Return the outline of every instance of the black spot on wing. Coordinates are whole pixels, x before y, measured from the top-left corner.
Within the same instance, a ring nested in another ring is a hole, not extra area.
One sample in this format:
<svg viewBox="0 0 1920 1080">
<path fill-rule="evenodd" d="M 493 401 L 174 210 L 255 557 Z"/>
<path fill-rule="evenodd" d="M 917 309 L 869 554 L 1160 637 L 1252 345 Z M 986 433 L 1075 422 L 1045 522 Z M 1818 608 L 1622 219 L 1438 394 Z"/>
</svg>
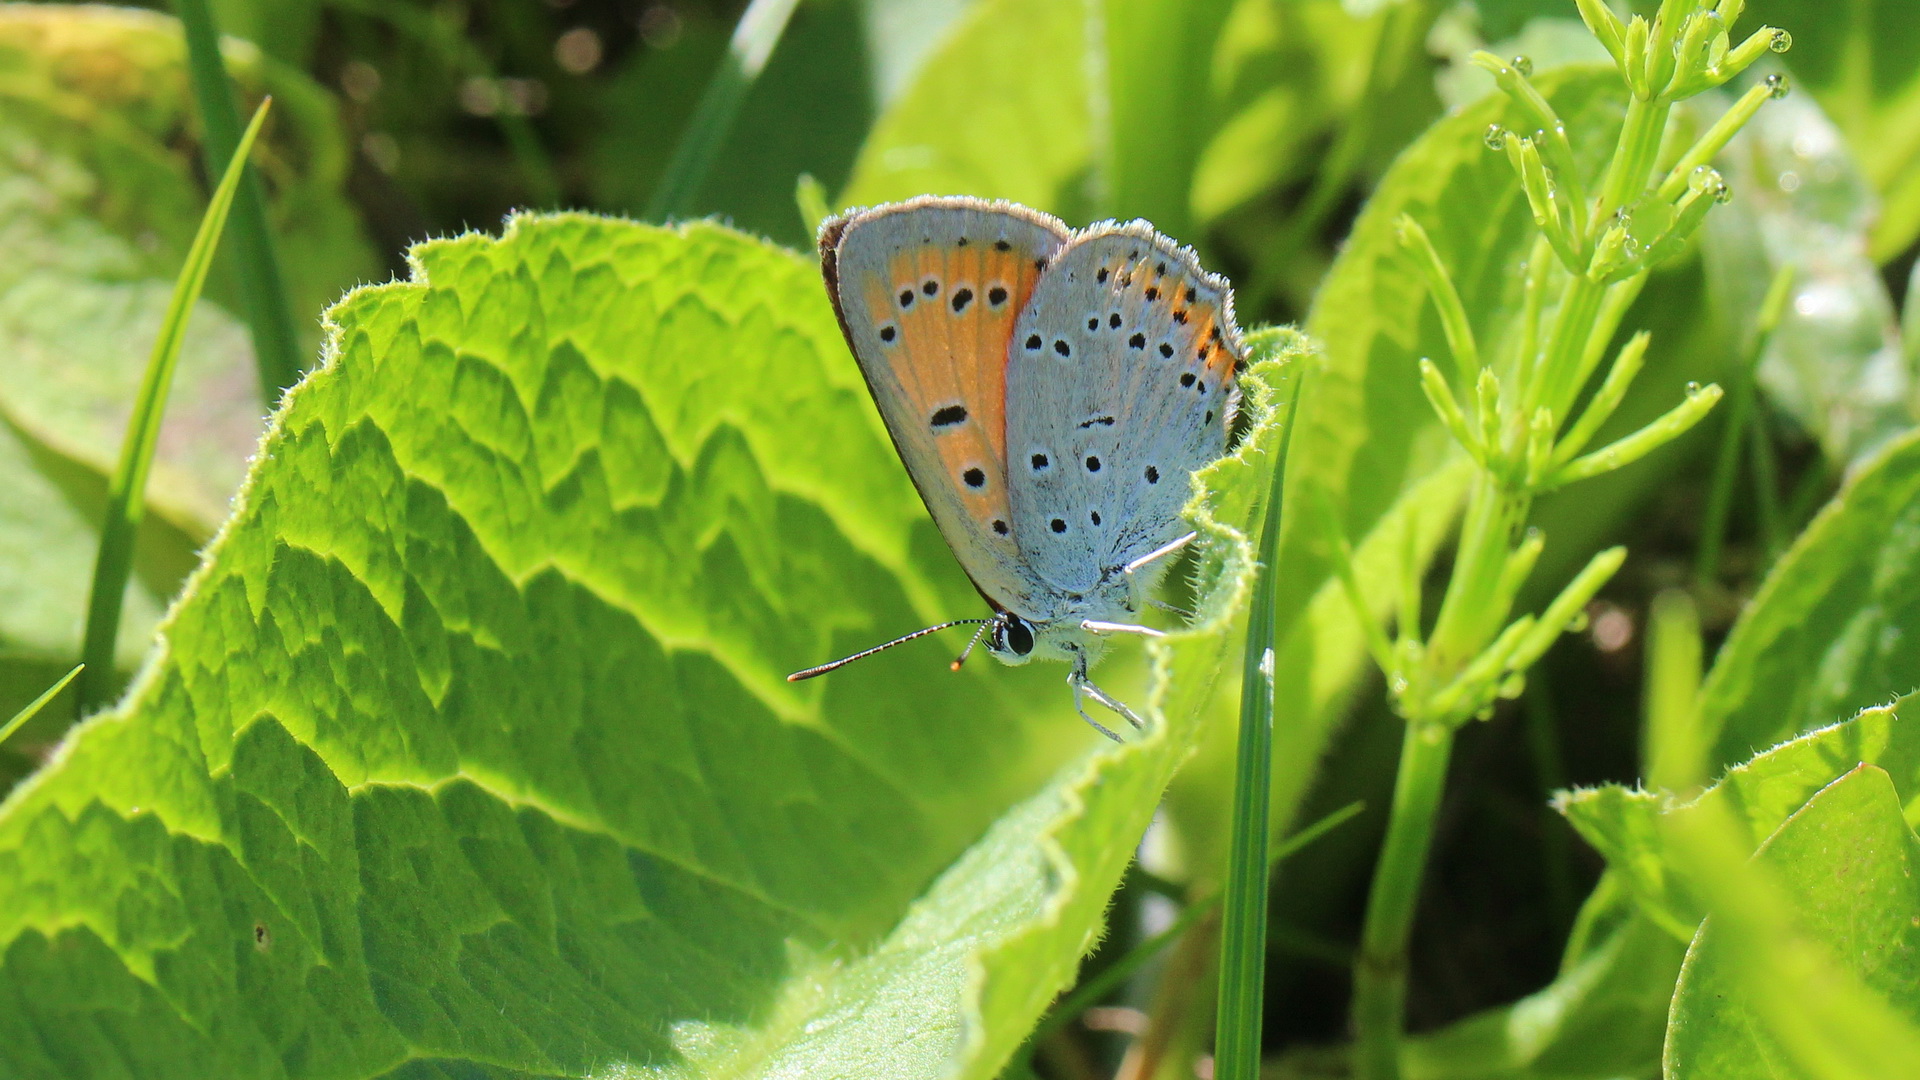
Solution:
<svg viewBox="0 0 1920 1080">
<path fill-rule="evenodd" d="M 950 405 L 937 410 L 932 415 L 930 422 L 935 429 L 959 424 L 964 422 L 969 416 L 967 409 L 961 405 Z"/>
</svg>

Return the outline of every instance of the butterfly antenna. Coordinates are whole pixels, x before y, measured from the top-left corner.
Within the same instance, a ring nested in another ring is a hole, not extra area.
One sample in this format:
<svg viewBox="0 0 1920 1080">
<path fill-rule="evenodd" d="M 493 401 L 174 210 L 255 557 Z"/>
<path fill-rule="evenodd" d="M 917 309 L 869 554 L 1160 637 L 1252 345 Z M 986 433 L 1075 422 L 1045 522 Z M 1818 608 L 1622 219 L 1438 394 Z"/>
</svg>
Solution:
<svg viewBox="0 0 1920 1080">
<path fill-rule="evenodd" d="M 788 675 L 787 681 L 796 682 L 822 675 L 890 648 L 954 626 L 990 622 L 985 618 L 970 618 L 950 621 L 921 629 L 876 646 L 837 660 Z"/>
<path fill-rule="evenodd" d="M 991 619 L 983 619 L 980 626 L 970 638 L 968 643 L 956 659 L 950 664 L 950 670 L 958 672 L 974 648 L 988 630 Z"/>
</svg>

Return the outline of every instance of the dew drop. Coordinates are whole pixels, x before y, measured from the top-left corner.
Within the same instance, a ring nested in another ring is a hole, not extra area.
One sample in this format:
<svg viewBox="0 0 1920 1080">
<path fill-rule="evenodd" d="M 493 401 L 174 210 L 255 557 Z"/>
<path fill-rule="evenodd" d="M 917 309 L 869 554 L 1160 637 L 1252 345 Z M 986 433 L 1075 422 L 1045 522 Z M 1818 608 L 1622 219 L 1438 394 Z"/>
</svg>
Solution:
<svg viewBox="0 0 1920 1080">
<path fill-rule="evenodd" d="M 1531 59 L 1524 55 L 1515 55 L 1510 62 L 1510 66 L 1523 77 L 1530 77 L 1534 71 L 1534 65 Z"/>
<path fill-rule="evenodd" d="M 1777 99 L 1784 98 L 1791 91 L 1788 81 L 1784 75 L 1776 73 L 1768 75 L 1764 81 L 1772 98 Z"/>
<path fill-rule="evenodd" d="M 1775 28 L 1768 47 L 1775 53 L 1784 53 L 1790 50 L 1793 43 L 1791 34 L 1785 29 Z"/>
<path fill-rule="evenodd" d="M 1701 384 L 1696 381 L 1689 381 L 1685 387 L 1685 391 L 1688 396 L 1692 396 L 1698 394 L 1701 389 Z"/>
<path fill-rule="evenodd" d="M 1484 135 L 1484 140 L 1489 149 L 1498 150 L 1504 150 L 1509 132 L 1502 126 L 1496 123 L 1489 125 Z"/>
<path fill-rule="evenodd" d="M 1718 175 L 1712 167 L 1705 165 L 1695 167 L 1688 176 L 1688 187 L 1695 192 L 1701 192 L 1706 190 L 1710 184 L 1718 179 Z"/>
</svg>

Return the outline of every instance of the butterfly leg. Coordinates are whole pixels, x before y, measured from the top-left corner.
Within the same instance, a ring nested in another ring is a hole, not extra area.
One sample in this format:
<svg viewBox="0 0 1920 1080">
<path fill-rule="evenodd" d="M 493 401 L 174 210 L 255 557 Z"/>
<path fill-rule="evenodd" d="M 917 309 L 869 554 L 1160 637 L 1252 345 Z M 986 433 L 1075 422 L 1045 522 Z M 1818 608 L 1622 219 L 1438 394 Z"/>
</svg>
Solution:
<svg viewBox="0 0 1920 1080">
<path fill-rule="evenodd" d="M 1142 719 L 1123 703 L 1109 695 L 1088 679 L 1086 672 L 1086 660 L 1084 654 L 1078 654 L 1075 659 L 1073 670 L 1068 677 L 1068 682 L 1073 689 L 1076 710 L 1089 725 L 1116 742 L 1123 742 L 1114 732 L 1092 719 L 1085 710 L 1082 701 L 1082 694 L 1087 696 L 1126 719 L 1135 729 L 1144 729 L 1146 725 Z"/>
</svg>

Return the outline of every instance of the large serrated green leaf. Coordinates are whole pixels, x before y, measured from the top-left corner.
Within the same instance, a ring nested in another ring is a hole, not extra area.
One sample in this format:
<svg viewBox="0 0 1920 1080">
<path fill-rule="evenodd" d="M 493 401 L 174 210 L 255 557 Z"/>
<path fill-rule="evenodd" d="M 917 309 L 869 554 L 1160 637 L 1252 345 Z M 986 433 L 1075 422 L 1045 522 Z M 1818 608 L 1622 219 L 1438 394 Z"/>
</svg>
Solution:
<svg viewBox="0 0 1920 1080">
<path fill-rule="evenodd" d="M 579 215 L 515 218 L 501 239 L 473 235 L 416 248 L 414 280 L 359 290 L 336 308 L 329 360 L 285 402 L 232 518 L 164 628 L 163 646 L 123 706 L 88 723 L 0 811 L 0 1072 L 61 1074 L 373 1076 L 395 1071 L 577 1076 L 633 1065 L 669 1075 L 991 1076 L 1097 939 L 1107 899 L 1185 748 L 1244 590 L 1250 555 L 1240 531 L 1279 443 L 1272 388 L 1291 369 L 1262 363 L 1248 374 L 1255 425 L 1240 455 L 1212 468 L 1191 512 L 1207 541 L 1196 564 L 1201 619 L 1156 648 L 1151 734 L 1112 748 L 1074 719 L 1062 669 L 975 667 L 949 676 L 931 645 L 900 649 L 816 683 L 786 684 L 784 672 L 929 618 L 978 607 L 894 458 L 807 260 L 710 224 L 663 229 Z"/>
</svg>

